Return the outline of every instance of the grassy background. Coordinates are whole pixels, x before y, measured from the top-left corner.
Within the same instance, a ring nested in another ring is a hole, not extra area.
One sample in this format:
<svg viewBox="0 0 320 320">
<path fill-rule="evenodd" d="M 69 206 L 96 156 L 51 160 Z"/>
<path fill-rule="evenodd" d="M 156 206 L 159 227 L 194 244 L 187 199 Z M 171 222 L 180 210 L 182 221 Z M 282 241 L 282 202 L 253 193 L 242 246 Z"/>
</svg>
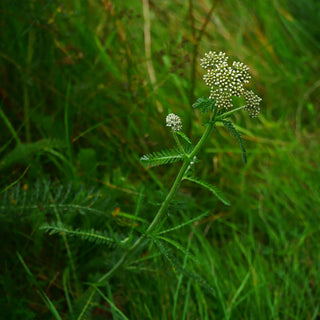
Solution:
<svg viewBox="0 0 320 320">
<path fill-rule="evenodd" d="M 130 319 L 320 319 L 320 250 L 319 221 L 320 201 L 319 100 L 320 4 L 315 0 L 286 1 L 282 0 L 171 1 L 92 1 L 19 1 L 5 0 L 0 2 L 0 122 L 2 127 L 0 140 L 1 242 L 0 314 L 3 319 L 52 319 L 52 315 L 37 292 L 41 288 L 55 305 L 63 319 L 73 319 L 68 297 L 81 307 L 85 302 L 84 283 L 109 269 L 121 254 L 115 249 L 74 239 L 66 241 L 57 236 L 49 236 L 38 229 L 41 224 L 59 218 L 76 228 L 111 230 L 125 235 L 135 229 L 133 214 L 139 211 L 139 225 L 143 227 L 151 219 L 178 169 L 177 165 L 146 170 L 139 164 L 139 156 L 172 145 L 171 137 L 163 122 L 169 108 L 182 117 L 185 130 L 195 142 L 203 130 L 201 117 L 190 108 L 196 98 L 207 94 L 198 60 L 208 50 L 222 51 L 248 65 L 254 77 L 253 85 L 263 100 L 261 116 L 254 121 L 244 113 L 234 118 L 246 141 L 249 162 L 243 166 L 238 145 L 224 130 L 218 129 L 201 154 L 196 174 L 225 191 L 232 203 L 231 207 L 222 206 L 206 192 L 185 182 L 165 221 L 167 229 L 210 210 L 209 214 L 198 222 L 167 234 L 193 255 L 186 255 L 173 247 L 162 256 L 155 246 L 151 246 L 114 277 L 108 286 L 101 289 L 108 298 L 95 301 L 87 319 L 125 319 L 119 310 Z M 169 263 L 172 254 L 185 269 Z M 35 278 L 27 274 L 18 253 Z"/>
</svg>

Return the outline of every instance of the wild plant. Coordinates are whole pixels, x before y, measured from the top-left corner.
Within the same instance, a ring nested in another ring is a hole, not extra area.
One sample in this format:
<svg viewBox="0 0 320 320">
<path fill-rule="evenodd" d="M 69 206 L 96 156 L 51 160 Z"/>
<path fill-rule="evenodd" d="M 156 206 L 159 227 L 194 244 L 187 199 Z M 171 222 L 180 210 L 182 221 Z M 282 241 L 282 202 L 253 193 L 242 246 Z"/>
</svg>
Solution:
<svg viewBox="0 0 320 320">
<path fill-rule="evenodd" d="M 145 246 L 147 242 L 152 242 L 167 259 L 174 264 L 174 260 L 163 244 L 163 235 L 170 231 L 179 229 L 201 218 L 203 214 L 168 229 L 164 229 L 164 221 L 169 205 L 174 198 L 182 182 L 187 180 L 207 189 L 220 201 L 225 205 L 229 206 L 230 202 L 220 189 L 195 176 L 194 169 L 199 163 L 199 153 L 218 126 L 226 128 L 239 143 L 244 163 L 246 163 L 246 150 L 242 136 L 231 120 L 231 116 L 243 109 L 247 111 L 251 119 L 259 115 L 261 98 L 251 90 L 246 88 L 251 78 L 248 67 L 240 62 L 233 61 L 231 66 L 228 62 L 228 56 L 222 52 L 209 52 L 204 54 L 200 64 L 206 73 L 202 78 L 211 91 L 208 97 L 201 97 L 191 106 L 206 118 L 203 124 L 203 134 L 195 144 L 183 131 L 183 123 L 180 117 L 170 111 L 166 117 L 165 122 L 172 135 L 175 146 L 171 149 L 167 149 L 147 154 L 140 158 L 142 165 L 149 169 L 158 166 L 181 162 L 181 167 L 174 180 L 171 187 L 148 226 L 137 235 L 132 229 L 128 235 L 120 236 L 115 232 L 110 232 L 91 230 L 87 231 L 76 229 L 62 224 L 59 214 L 56 212 L 57 223 L 43 224 L 41 228 L 51 234 L 61 234 L 66 245 L 68 247 L 67 237 L 70 236 L 97 243 L 117 246 L 121 248 L 122 254 L 117 261 L 105 274 L 101 275 L 91 286 L 91 300 L 95 293 L 103 295 L 99 287 L 109 283 L 111 278 L 134 257 L 137 251 Z M 76 319 L 80 319 L 89 307 L 90 303 L 86 303 Z"/>
<path fill-rule="evenodd" d="M 143 165 L 147 167 L 152 167 L 181 161 L 182 165 L 168 193 L 154 217 L 154 218 L 141 237 L 136 240 L 127 250 L 118 262 L 110 271 L 100 278 L 99 282 L 109 279 L 123 264 L 130 255 L 141 243 L 144 239 L 149 237 L 153 238 L 162 231 L 158 228 L 166 212 L 180 185 L 183 180 L 188 180 L 208 189 L 222 202 L 226 205 L 230 205 L 230 203 L 218 187 L 212 185 L 196 177 L 192 173 L 192 169 L 198 161 L 197 157 L 201 149 L 218 123 L 221 123 L 239 142 L 241 149 L 243 161 L 246 163 L 246 152 L 243 140 L 240 133 L 235 127 L 229 118 L 234 113 L 244 109 L 248 111 L 250 117 L 254 118 L 259 114 L 261 98 L 251 90 L 247 90 L 246 86 L 251 78 L 248 67 L 244 63 L 233 61 L 231 67 L 228 63 L 228 56 L 223 52 L 218 53 L 210 51 L 204 55 L 201 61 L 200 66 L 207 71 L 203 78 L 206 84 L 210 89 L 210 94 L 208 98 L 200 98 L 193 104 L 193 108 L 200 110 L 201 113 L 209 113 L 209 118 L 203 124 L 205 129 L 199 141 L 194 145 L 182 130 L 183 126 L 182 121 L 179 116 L 173 113 L 169 113 L 166 117 L 166 124 L 170 129 L 176 144 L 175 148 L 168 150 L 168 149 L 145 155 L 140 158 Z M 245 102 L 244 106 L 234 107 L 233 101 L 233 97 L 243 97 Z"/>
</svg>

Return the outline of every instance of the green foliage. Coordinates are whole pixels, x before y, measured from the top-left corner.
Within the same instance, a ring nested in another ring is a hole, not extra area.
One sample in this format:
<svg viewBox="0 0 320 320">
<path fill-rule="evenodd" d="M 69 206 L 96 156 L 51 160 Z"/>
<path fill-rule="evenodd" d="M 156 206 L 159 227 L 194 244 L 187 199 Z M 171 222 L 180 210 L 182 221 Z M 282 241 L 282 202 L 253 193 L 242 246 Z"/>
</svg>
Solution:
<svg viewBox="0 0 320 320">
<path fill-rule="evenodd" d="M 70 183 L 64 186 L 47 181 L 36 181 L 30 186 L 19 183 L 14 186 L 0 195 L 1 202 L 0 209 L 2 215 L 11 218 L 18 216 L 26 218 L 30 215 L 43 215 L 49 213 L 53 213 L 54 210 L 58 210 L 68 214 L 75 213 L 79 213 L 82 215 L 89 214 L 93 214 L 97 216 L 101 215 L 108 219 L 106 212 L 103 208 L 108 207 L 108 197 L 102 197 L 102 191 L 96 188 L 88 189 L 87 191 L 83 185 L 79 187 Z"/>
<path fill-rule="evenodd" d="M 205 288 L 207 292 L 212 293 L 210 294 L 215 295 L 215 290 L 200 276 L 198 274 L 191 271 L 186 268 L 184 268 L 182 264 L 178 261 L 175 255 L 172 251 L 165 243 L 165 242 L 157 238 L 153 238 L 153 240 L 156 245 L 157 246 L 164 257 L 170 264 L 173 268 L 172 271 L 176 273 L 181 273 L 183 274 L 194 281 L 199 285 L 204 287 Z M 186 255 L 186 257 L 190 255 L 185 253 L 185 250 L 183 250 Z"/>
<path fill-rule="evenodd" d="M 160 319 L 215 319 L 319 319 L 320 275 L 318 208 L 320 204 L 319 175 L 319 115 L 316 111 L 319 101 L 319 1 L 251 0 L 154 2 L 96 1 L 20 1 L 0 0 L 0 25 L 5 26 L 0 45 L 0 121 L 3 126 L 0 139 L 1 164 L 0 227 L 2 245 L 0 249 L 1 265 L 0 290 L 6 293 L 0 297 L 0 319 L 53 319 L 55 310 L 64 319 Z M 135 155 L 167 143 L 167 128 L 159 124 L 168 105 L 183 117 L 186 136 L 196 138 L 202 131 L 201 120 L 188 109 L 198 96 L 206 95 L 207 90 L 200 80 L 199 55 L 211 49 L 225 51 L 248 65 L 258 80 L 256 90 L 263 98 L 262 114 L 255 122 L 239 115 L 233 120 L 250 141 L 246 146 L 249 156 L 246 166 L 238 168 L 238 156 L 241 150 L 230 146 L 230 137 L 223 132 L 218 139 L 209 140 L 201 155 L 201 176 L 210 176 L 232 199 L 232 207 L 197 217 L 197 213 L 216 206 L 216 199 L 204 193 L 194 194 L 182 187 L 159 233 L 171 232 L 169 237 L 197 259 L 192 260 L 175 246 L 161 240 L 154 246 L 139 249 L 130 262 L 109 281 L 109 287 L 101 287 L 93 297 L 86 285 L 114 266 L 125 249 L 93 245 L 87 241 L 70 241 L 70 250 L 75 258 L 76 274 L 83 291 L 75 290 L 74 274 L 62 238 L 43 235 L 38 226 L 46 223 L 51 224 L 57 210 L 64 224 L 84 230 L 106 230 L 120 234 L 135 233 L 141 220 L 150 221 L 164 194 L 176 172 L 174 167 L 160 168 L 161 182 L 151 170 L 143 171 Z M 215 296 L 198 282 L 188 271 L 199 275 L 215 292 Z M 148 56 L 145 40 L 149 34 L 152 45 Z M 64 286 L 62 274 L 71 273 Z M 121 208 L 118 217 L 111 213 L 117 208 Z M 26 282 L 26 265 L 34 276 L 28 275 Z M 140 202 L 133 211 L 138 195 Z M 21 260 L 12 252 L 20 252 Z"/>
<path fill-rule="evenodd" d="M 178 250 L 184 257 L 188 256 L 188 260 L 189 259 L 197 263 L 199 263 L 199 262 L 194 255 L 193 255 L 184 248 L 179 242 L 174 240 L 170 238 L 165 237 L 158 235 L 157 236 L 153 238 L 153 240 L 155 239 L 163 242 L 162 243 L 162 244 L 166 243 L 171 245 L 174 249 Z"/>
<path fill-rule="evenodd" d="M 185 134 L 181 131 L 176 131 L 175 133 L 179 135 L 179 136 L 183 138 L 183 140 L 187 142 L 188 144 L 192 144 L 191 140 L 185 135 L 187 134 Z"/>
<path fill-rule="evenodd" d="M 10 152 L 5 155 L 0 161 L 0 170 L 4 170 L 17 165 L 26 164 L 30 163 L 35 156 L 39 156 L 46 153 L 51 154 L 49 153 L 54 153 L 54 149 L 59 148 L 60 150 L 63 145 L 60 142 L 52 140 L 47 139 L 43 139 L 36 142 L 30 143 L 23 143 L 19 144 Z"/>
<path fill-rule="evenodd" d="M 199 216 L 184 222 L 185 223 L 180 224 L 168 229 L 163 230 L 157 233 L 157 235 L 161 235 L 169 232 L 176 231 L 179 229 L 196 222 L 202 219 L 206 216 L 207 216 L 209 212 L 207 211 Z"/>
<path fill-rule="evenodd" d="M 99 288 L 95 287 L 94 287 L 103 300 L 107 302 L 110 306 L 110 308 L 114 316 L 115 314 L 116 318 L 118 318 L 122 320 L 129 320 L 123 312 L 116 306 L 114 302 L 105 295 Z M 111 296 L 112 298 L 111 290 L 109 290 L 109 296 Z"/>
<path fill-rule="evenodd" d="M 220 201 L 226 205 L 230 206 L 230 203 L 226 198 L 222 192 L 219 188 L 201 180 L 197 178 L 190 175 L 186 175 L 183 179 L 188 180 L 200 185 L 205 188 L 212 192 Z"/>
<path fill-rule="evenodd" d="M 203 113 L 207 113 L 206 112 L 212 111 L 215 105 L 215 100 L 203 97 L 199 98 L 198 98 L 196 102 L 192 105 L 193 108 L 198 109 Z"/>
<path fill-rule="evenodd" d="M 165 164 L 169 164 L 182 160 L 184 155 L 176 148 L 177 149 L 170 149 L 160 151 L 145 155 L 140 158 L 141 163 L 146 167 L 152 167 L 161 165 Z"/>
<path fill-rule="evenodd" d="M 39 229 L 43 230 L 51 235 L 58 234 L 62 235 L 63 233 L 69 237 L 79 238 L 79 239 L 101 245 L 105 245 L 111 246 L 116 245 L 122 247 L 128 247 L 127 241 L 130 239 L 122 237 L 115 233 L 110 233 L 103 231 L 103 232 L 92 229 L 87 231 L 80 229 L 75 229 L 57 222 L 58 223 L 46 224 L 42 225 Z"/>
<path fill-rule="evenodd" d="M 221 121 L 225 127 L 230 133 L 234 138 L 236 138 L 240 145 L 242 155 L 242 159 L 245 165 L 247 163 L 246 148 L 245 150 L 244 141 L 239 131 L 237 131 L 232 122 L 229 120 L 223 119 L 225 120 L 221 120 Z"/>
<path fill-rule="evenodd" d="M 72 316 L 70 316 L 70 320 L 76 319 L 77 320 L 87 320 L 92 319 L 92 312 L 97 305 L 99 305 L 99 296 L 96 290 L 90 288 L 84 292 L 81 296 L 76 298 L 74 302 L 73 313 L 72 311 Z"/>
<path fill-rule="evenodd" d="M 37 293 L 41 296 L 41 298 L 49 309 L 56 320 L 62 320 L 62 319 L 59 313 L 53 303 L 47 295 L 42 289 L 40 285 L 37 281 L 32 273 L 26 264 L 22 257 L 18 252 L 17 254 L 18 258 L 23 266 L 29 278 L 29 279 L 37 289 Z"/>
<path fill-rule="evenodd" d="M 78 154 L 78 159 L 80 166 L 82 172 L 87 173 L 85 174 L 92 178 L 97 178 L 97 158 L 96 151 L 91 148 L 84 148 L 80 150 Z"/>
</svg>

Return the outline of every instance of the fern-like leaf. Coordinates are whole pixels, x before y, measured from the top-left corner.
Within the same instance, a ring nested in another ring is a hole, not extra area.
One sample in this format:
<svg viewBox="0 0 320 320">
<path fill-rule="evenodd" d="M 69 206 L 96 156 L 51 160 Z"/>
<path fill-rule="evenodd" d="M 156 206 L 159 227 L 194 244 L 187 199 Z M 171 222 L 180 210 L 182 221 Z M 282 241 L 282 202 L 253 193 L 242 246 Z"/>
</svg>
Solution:
<svg viewBox="0 0 320 320">
<path fill-rule="evenodd" d="M 176 131 L 175 133 L 182 137 L 188 144 L 192 144 L 191 140 L 185 135 L 187 134 L 185 134 L 181 131 Z"/>
<path fill-rule="evenodd" d="M 183 154 L 177 149 L 170 149 L 168 150 L 164 150 L 145 155 L 140 158 L 141 163 L 146 167 L 151 167 L 158 166 L 160 165 L 173 163 L 183 159 Z"/>
<path fill-rule="evenodd" d="M 164 241 L 170 244 L 178 250 L 185 256 L 187 256 L 193 260 L 195 262 L 200 263 L 198 259 L 187 250 L 180 244 L 176 241 L 172 239 L 165 237 L 161 236 L 157 236 L 157 239 Z"/>
<path fill-rule="evenodd" d="M 246 164 L 247 163 L 246 150 L 244 145 L 244 141 L 239 131 L 237 131 L 235 127 L 231 121 L 229 120 L 223 119 L 222 122 L 225 127 L 230 133 L 232 136 L 238 140 L 241 149 L 243 162 Z"/>
<path fill-rule="evenodd" d="M 116 245 L 123 247 L 128 247 L 127 241 L 128 242 L 127 238 L 120 239 L 118 235 L 114 233 L 111 234 L 104 232 L 97 231 L 93 229 L 87 231 L 78 229 L 73 229 L 60 223 L 55 223 L 51 224 L 45 224 L 40 227 L 41 230 L 43 230 L 51 235 L 56 234 L 64 234 L 71 237 L 75 237 L 91 242 L 98 244 Z"/>
<path fill-rule="evenodd" d="M 187 180 L 188 180 L 200 185 L 205 188 L 212 192 L 218 199 L 226 205 L 230 206 L 230 203 L 226 198 L 222 192 L 222 191 L 219 190 L 218 187 L 212 185 L 199 179 L 194 177 L 190 175 L 188 175 L 183 178 Z"/>
<path fill-rule="evenodd" d="M 198 109 L 203 113 L 213 110 L 215 103 L 215 101 L 211 99 L 202 97 L 198 99 L 197 100 L 193 105 L 192 104 L 193 108 Z"/>
<path fill-rule="evenodd" d="M 31 215 L 43 215 L 48 213 L 52 213 L 57 209 L 65 214 L 78 213 L 83 214 L 89 214 L 87 213 L 103 216 L 107 218 L 112 218 L 114 217 L 106 212 L 111 211 L 110 197 L 105 194 L 103 190 L 92 188 L 87 189 L 83 186 L 76 186 L 71 183 L 64 186 L 47 181 L 37 181 L 25 189 L 20 182 L 0 194 L 0 216 L 5 216 L 12 218 L 18 216 L 25 219 Z"/>
<path fill-rule="evenodd" d="M 162 231 L 157 233 L 156 236 L 161 235 L 170 232 L 175 231 L 184 227 L 197 221 L 198 221 L 203 218 L 209 214 L 209 211 L 207 211 L 202 214 L 194 218 L 176 226 Z"/>
</svg>

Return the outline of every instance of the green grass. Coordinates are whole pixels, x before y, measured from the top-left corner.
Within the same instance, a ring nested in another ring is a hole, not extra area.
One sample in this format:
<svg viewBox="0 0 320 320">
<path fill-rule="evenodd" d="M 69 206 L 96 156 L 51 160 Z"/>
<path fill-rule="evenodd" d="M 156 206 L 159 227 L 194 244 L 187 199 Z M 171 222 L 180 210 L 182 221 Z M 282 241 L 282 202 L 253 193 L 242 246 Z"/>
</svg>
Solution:
<svg viewBox="0 0 320 320">
<path fill-rule="evenodd" d="M 319 5 L 316 0 L 292 1 L 279 0 L 271 1 L 190 1 L 182 0 L 157 2 L 135 1 L 19 1 L 3 0 L 0 5 L 0 122 L 2 126 L 0 141 L 0 227 L 1 237 L 0 286 L 3 293 L 0 299 L 0 319 L 52 319 L 58 315 L 64 319 L 320 319 L 320 258 L 319 213 L 320 209 L 319 138 L 319 66 L 320 32 Z M 94 294 L 87 287 L 116 264 L 124 249 L 111 245 L 98 245 L 77 238 L 46 234 L 39 229 L 41 225 L 59 220 L 75 229 L 100 230 L 122 239 L 130 235 L 136 237 L 152 219 L 178 170 L 178 164 L 145 170 L 139 161 L 140 156 L 173 146 L 164 122 L 168 110 L 180 115 L 187 133 L 193 142 L 203 131 L 201 116 L 190 107 L 196 98 L 207 95 L 198 60 L 208 50 L 226 51 L 228 55 L 249 65 L 254 77 L 255 89 L 263 99 L 261 116 L 253 121 L 244 113 L 233 118 L 245 141 L 249 163 L 243 165 L 238 142 L 222 127 L 218 128 L 199 156 L 200 160 L 196 167 L 197 175 L 221 189 L 231 203 L 230 208 L 218 202 L 211 193 L 187 181 L 183 183 L 175 202 L 171 204 L 163 229 L 170 229 L 208 212 L 195 222 L 161 235 L 166 238 L 152 243 L 132 256 L 132 261 Z M 145 33 L 150 32 L 151 43 L 145 47 Z"/>
</svg>

